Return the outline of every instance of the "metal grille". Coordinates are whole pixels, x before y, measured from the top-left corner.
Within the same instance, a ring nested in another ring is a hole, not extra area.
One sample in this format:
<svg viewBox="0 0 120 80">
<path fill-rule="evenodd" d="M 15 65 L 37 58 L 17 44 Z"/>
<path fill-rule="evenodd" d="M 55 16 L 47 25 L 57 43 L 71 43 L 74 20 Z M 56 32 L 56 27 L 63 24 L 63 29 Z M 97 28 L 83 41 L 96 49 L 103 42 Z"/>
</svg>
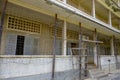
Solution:
<svg viewBox="0 0 120 80">
<path fill-rule="evenodd" d="M 78 32 L 76 31 L 68 30 L 67 33 L 67 38 L 70 39 L 78 40 L 79 36 Z"/>
<path fill-rule="evenodd" d="M 9 16 L 8 19 L 8 28 L 16 30 L 26 31 L 31 32 L 40 33 L 41 25 L 41 24 L 42 23 L 38 22 L 35 21 L 22 18 L 13 16 Z"/>
<path fill-rule="evenodd" d="M 79 35 L 77 31 L 69 30 L 67 30 L 67 39 L 78 40 Z M 62 38 L 62 28 L 58 27 L 60 28 L 57 28 L 57 34 L 56 32 L 57 37 Z M 52 26 L 51 31 L 52 36 L 54 36 L 54 28 Z"/>
<path fill-rule="evenodd" d="M 24 46 L 24 42 L 25 36 L 22 36 L 18 35 L 17 38 L 16 51 L 16 55 L 23 55 Z"/>
<path fill-rule="evenodd" d="M 61 37 L 60 38 L 62 37 L 62 28 L 58 27 L 60 28 L 57 28 L 57 34 L 56 32 L 57 37 Z M 52 26 L 51 31 L 52 36 L 54 36 L 54 28 Z"/>
</svg>

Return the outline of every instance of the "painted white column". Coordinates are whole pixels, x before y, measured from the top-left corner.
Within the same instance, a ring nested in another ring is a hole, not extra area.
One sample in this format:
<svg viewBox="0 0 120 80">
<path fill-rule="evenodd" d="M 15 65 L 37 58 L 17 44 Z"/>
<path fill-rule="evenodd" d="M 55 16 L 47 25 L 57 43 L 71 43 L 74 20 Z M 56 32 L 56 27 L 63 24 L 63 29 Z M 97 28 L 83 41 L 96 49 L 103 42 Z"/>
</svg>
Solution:
<svg viewBox="0 0 120 80">
<path fill-rule="evenodd" d="M 67 0 L 58 0 L 64 2 L 66 5 Z"/>
<path fill-rule="evenodd" d="M 120 29 L 120 21 L 119 23 L 119 31 Z"/>
<path fill-rule="evenodd" d="M 66 56 L 67 50 L 67 22 L 68 21 L 64 20 L 64 25 L 62 29 L 62 54 Z"/>
<path fill-rule="evenodd" d="M 111 55 L 115 55 L 114 46 L 114 37 L 113 35 L 110 42 L 111 48 Z"/>
<path fill-rule="evenodd" d="M 120 0 L 118 0 L 118 6 L 120 6 Z"/>
<path fill-rule="evenodd" d="M 64 3 L 67 3 L 67 0 L 64 0 Z"/>
<path fill-rule="evenodd" d="M 111 11 L 109 9 L 109 18 L 108 22 L 110 26 L 111 28 L 112 26 L 112 22 L 111 15 Z"/>
<path fill-rule="evenodd" d="M 95 19 L 96 16 L 95 7 L 95 0 L 92 0 L 92 15 Z"/>
<path fill-rule="evenodd" d="M 93 50 L 94 54 L 94 62 L 97 66 L 98 64 L 98 60 L 97 47 L 97 43 L 95 43 L 94 46 Z M 93 38 L 95 42 L 97 39 L 97 30 L 95 29 Z"/>
</svg>

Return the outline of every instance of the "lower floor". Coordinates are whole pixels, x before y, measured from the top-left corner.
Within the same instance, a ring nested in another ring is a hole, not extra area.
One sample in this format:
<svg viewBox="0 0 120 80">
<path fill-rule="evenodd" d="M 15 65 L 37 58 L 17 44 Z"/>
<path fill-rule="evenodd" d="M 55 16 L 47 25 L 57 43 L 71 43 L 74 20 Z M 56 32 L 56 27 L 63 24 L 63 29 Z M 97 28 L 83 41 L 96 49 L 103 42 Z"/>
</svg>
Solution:
<svg viewBox="0 0 120 80">
<path fill-rule="evenodd" d="M 50 56 L 45 55 L 47 56 L 8 56 L 2 55 L 4 56 L 0 56 L 0 72 L 0 80 L 27 80 L 25 79 L 34 80 L 51 80 L 52 72 L 52 62 L 53 64 L 52 56 L 48 55 Z M 87 63 L 87 67 L 86 69 L 83 62 L 81 70 L 79 70 L 79 60 L 78 56 L 56 56 L 55 69 L 55 80 L 72 80 L 76 79 L 77 80 L 79 77 L 79 72 L 81 73 L 81 77 L 85 79 L 86 78 L 98 78 L 95 76 L 102 77 L 109 73 L 120 73 L 119 71 L 120 67 L 120 56 L 114 57 L 116 56 L 109 56 L 101 55 L 99 58 L 99 68 L 92 64 Z M 87 76 L 85 76 L 85 68 L 87 71 Z M 84 58 L 85 57 L 81 57 L 83 61 Z M 104 72 L 106 73 L 103 74 L 103 72 Z M 108 61 L 109 59 L 110 61 L 110 62 Z M 108 79 L 107 79 L 105 80 L 110 80 Z M 89 56 L 88 59 L 89 61 Z M 102 73 L 102 76 L 101 74 Z"/>
<path fill-rule="evenodd" d="M 62 23 L 62 27 L 58 26 L 57 25 L 56 34 L 56 40 L 54 40 L 54 27 L 47 24 L 43 22 L 39 23 L 35 22 L 29 22 L 30 20 L 13 16 L 12 17 L 8 15 L 7 18 L 6 25 L 3 30 L 1 45 L 1 49 L 0 54 L 5 55 L 49 55 L 53 54 L 54 44 L 55 41 L 56 43 L 55 47 L 56 49 L 56 55 L 71 55 L 70 50 L 72 48 L 78 48 L 80 43 L 81 43 L 84 48 L 87 48 L 88 52 L 87 54 L 93 56 L 97 49 L 98 54 L 101 55 L 112 55 L 110 54 L 116 55 L 114 54 L 119 55 L 120 53 L 120 39 L 115 36 L 108 36 L 101 33 L 98 33 L 94 31 L 82 28 L 82 35 L 80 34 L 79 35 L 80 29 L 76 26 L 71 28 L 72 24 L 65 22 Z M 24 26 L 28 24 L 28 21 L 31 25 L 34 25 L 38 24 L 41 26 L 38 26 L 39 28 L 33 26 L 29 27 L 26 27 Z M 78 37 L 81 35 L 82 37 L 82 42 L 80 42 L 80 38 Z M 65 26 L 63 25 L 67 23 L 67 26 Z M 74 53 L 72 54 L 76 55 L 78 54 Z M 66 29 L 64 29 L 64 27 L 68 28 Z M 16 19 L 16 21 L 13 20 Z M 14 26 L 17 25 L 19 26 Z M 25 27 L 20 27 L 23 26 Z M 8 21 L 10 22 L 7 22 Z M 19 22 L 20 21 L 22 22 Z M 20 23 L 22 24 L 19 24 Z M 40 30 L 37 30 L 38 29 Z"/>
</svg>

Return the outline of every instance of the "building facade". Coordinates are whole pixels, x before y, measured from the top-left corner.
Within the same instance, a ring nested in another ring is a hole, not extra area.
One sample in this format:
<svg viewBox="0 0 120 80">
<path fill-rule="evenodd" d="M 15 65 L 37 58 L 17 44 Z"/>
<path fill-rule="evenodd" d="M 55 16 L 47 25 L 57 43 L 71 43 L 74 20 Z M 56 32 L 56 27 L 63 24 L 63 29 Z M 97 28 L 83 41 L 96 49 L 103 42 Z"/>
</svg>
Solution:
<svg viewBox="0 0 120 80">
<path fill-rule="evenodd" d="M 82 68 L 86 69 L 85 65 L 88 64 L 103 70 L 108 70 L 109 64 L 108 60 L 110 60 L 111 68 L 114 70 L 119 69 L 119 65 L 120 43 L 120 8 L 119 4 L 120 4 L 119 0 L 118 2 L 110 0 L 54 0 L 0 0 L 0 4 L 1 12 L 0 10 L 1 25 L 0 32 L 1 30 L 0 51 L 0 80 L 28 80 L 26 79 L 34 80 L 32 79 L 39 80 L 72 80 L 78 77 L 80 72 L 82 76 Z M 84 63 L 79 66 L 79 60 Z M 79 71 L 78 68 L 82 66 L 81 71 Z M 87 54 L 87 63 L 85 61 Z M 117 4 L 111 4 L 115 2 Z M 86 48 L 84 49 L 81 48 Z M 84 74 L 84 69 L 83 72 Z"/>
</svg>

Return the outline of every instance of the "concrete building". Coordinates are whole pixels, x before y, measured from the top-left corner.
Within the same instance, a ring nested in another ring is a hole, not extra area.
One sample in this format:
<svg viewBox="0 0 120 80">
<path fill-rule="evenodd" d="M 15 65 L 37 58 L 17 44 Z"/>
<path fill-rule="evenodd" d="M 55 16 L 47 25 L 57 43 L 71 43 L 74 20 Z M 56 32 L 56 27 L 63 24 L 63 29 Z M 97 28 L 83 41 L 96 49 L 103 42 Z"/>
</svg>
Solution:
<svg viewBox="0 0 120 80">
<path fill-rule="evenodd" d="M 84 80 L 82 79 L 91 80 L 120 80 L 118 76 L 120 75 L 120 35 L 120 0 L 0 0 L 0 20 L 1 18 L 0 25 L 0 80 Z"/>
</svg>

